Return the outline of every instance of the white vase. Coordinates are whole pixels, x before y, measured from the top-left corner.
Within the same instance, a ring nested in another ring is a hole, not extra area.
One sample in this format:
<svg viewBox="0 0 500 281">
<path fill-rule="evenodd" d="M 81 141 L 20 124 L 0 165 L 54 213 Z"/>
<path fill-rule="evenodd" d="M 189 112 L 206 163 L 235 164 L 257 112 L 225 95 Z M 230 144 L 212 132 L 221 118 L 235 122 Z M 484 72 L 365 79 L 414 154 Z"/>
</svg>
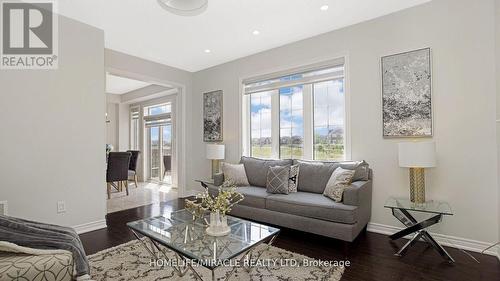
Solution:
<svg viewBox="0 0 500 281">
<path fill-rule="evenodd" d="M 227 224 L 227 216 L 223 215 L 222 215 L 218 212 L 211 212 L 210 215 L 210 221 L 209 226 L 206 230 L 206 233 L 211 236 L 223 236 L 229 234 L 231 230 L 229 226 Z"/>
</svg>

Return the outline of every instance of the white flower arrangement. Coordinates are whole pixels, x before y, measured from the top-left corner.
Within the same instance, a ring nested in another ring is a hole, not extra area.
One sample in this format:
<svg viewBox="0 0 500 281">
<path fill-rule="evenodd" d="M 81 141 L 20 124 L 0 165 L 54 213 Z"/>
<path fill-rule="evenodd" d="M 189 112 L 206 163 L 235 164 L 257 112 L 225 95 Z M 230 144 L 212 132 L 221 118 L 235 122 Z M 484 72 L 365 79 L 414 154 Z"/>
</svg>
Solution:
<svg viewBox="0 0 500 281">
<path fill-rule="evenodd" d="M 233 180 L 227 178 L 219 188 L 217 196 L 212 196 L 206 187 L 203 193 L 196 195 L 196 200 L 185 199 L 185 209 L 193 215 L 193 220 L 203 217 L 207 211 L 218 213 L 221 215 L 225 215 L 231 211 L 232 207 L 240 202 L 244 199 L 244 196 L 240 193 L 236 191 L 236 186 Z"/>
</svg>

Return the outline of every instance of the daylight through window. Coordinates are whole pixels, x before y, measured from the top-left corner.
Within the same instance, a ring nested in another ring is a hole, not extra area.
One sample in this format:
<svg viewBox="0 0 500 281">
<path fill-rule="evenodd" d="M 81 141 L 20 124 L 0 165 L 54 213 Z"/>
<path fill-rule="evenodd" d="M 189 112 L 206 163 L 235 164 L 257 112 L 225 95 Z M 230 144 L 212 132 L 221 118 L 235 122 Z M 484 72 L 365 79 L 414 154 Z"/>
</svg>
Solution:
<svg viewBox="0 0 500 281">
<path fill-rule="evenodd" d="M 250 139 L 246 141 L 248 147 L 246 151 L 251 156 L 263 158 L 281 158 L 329 160 L 342 160 L 346 158 L 346 123 L 344 63 L 344 59 L 336 61 L 335 65 L 324 66 L 284 75 L 244 81 L 244 91 L 248 112 L 247 125 Z"/>
</svg>

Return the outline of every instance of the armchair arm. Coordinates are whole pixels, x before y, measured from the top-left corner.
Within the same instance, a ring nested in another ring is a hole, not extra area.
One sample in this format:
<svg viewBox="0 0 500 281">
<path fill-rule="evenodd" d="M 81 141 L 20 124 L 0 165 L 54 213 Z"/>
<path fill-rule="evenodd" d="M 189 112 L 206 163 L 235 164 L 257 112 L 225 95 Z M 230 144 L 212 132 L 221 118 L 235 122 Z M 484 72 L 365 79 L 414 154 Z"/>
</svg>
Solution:
<svg viewBox="0 0 500 281">
<path fill-rule="evenodd" d="M 343 202 L 345 205 L 360 206 L 366 206 L 371 208 L 372 192 L 372 180 L 366 181 L 358 181 L 354 182 L 348 187 L 344 191 L 343 198 Z"/>
<path fill-rule="evenodd" d="M 217 186 L 221 186 L 223 184 L 224 180 L 224 174 L 222 173 L 217 173 L 216 175 L 215 173 L 213 180 L 214 178 L 214 185 Z"/>
</svg>

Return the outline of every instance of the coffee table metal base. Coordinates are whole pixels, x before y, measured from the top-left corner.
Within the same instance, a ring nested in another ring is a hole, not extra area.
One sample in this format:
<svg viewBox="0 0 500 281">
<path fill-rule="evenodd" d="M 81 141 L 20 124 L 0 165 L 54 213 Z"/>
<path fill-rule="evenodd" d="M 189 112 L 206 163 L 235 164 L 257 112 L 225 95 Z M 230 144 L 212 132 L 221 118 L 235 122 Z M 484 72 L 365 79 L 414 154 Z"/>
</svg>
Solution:
<svg viewBox="0 0 500 281">
<path fill-rule="evenodd" d="M 397 218 L 400 222 L 408 227 L 388 237 L 393 240 L 395 240 L 403 237 L 410 234 L 414 233 L 414 236 L 394 255 L 399 256 L 403 256 L 406 252 L 408 248 L 415 244 L 415 242 L 422 238 L 425 241 L 429 244 L 446 260 L 451 263 L 455 262 L 453 258 L 449 254 L 426 230 L 426 228 L 438 223 L 442 220 L 442 214 L 438 214 L 430 218 L 423 221 L 419 222 L 405 209 L 392 208 L 392 212 L 393 216 Z"/>
<path fill-rule="evenodd" d="M 138 233 L 131 229 L 132 232 L 136 238 L 151 255 L 154 259 L 158 259 L 162 258 L 159 254 L 163 255 L 163 258 L 169 258 L 165 252 L 156 241 L 148 237 L 144 236 L 141 238 Z M 182 277 L 189 271 L 193 272 L 197 280 L 204 281 L 200 274 L 194 269 L 188 259 L 180 253 L 170 248 L 167 248 L 175 254 L 177 261 L 182 261 L 182 263 L 177 263 L 173 267 L 177 273 L 179 277 Z M 266 243 L 266 241 L 262 241 L 262 242 L 254 245 L 248 250 L 244 252 L 238 262 L 242 266 L 233 266 L 232 270 L 221 280 L 227 281 L 233 275 L 236 270 L 240 267 L 249 272 L 251 271 L 251 266 L 246 266 L 242 262 L 247 258 L 251 261 L 254 261 L 259 259 L 263 252 L 263 251 L 258 252 L 254 257 L 254 251 L 256 247 L 262 243 Z M 279 232 L 275 235 L 270 237 L 267 242 L 268 247 L 270 247 L 277 237 Z M 211 280 L 214 281 L 216 280 L 215 273 L 216 268 L 208 268 L 211 272 Z M 147 241 L 149 241 L 151 245 L 149 247 Z M 183 266 L 178 266 L 178 264 L 183 264 Z M 251 262 L 247 263 L 252 264 Z"/>
</svg>

